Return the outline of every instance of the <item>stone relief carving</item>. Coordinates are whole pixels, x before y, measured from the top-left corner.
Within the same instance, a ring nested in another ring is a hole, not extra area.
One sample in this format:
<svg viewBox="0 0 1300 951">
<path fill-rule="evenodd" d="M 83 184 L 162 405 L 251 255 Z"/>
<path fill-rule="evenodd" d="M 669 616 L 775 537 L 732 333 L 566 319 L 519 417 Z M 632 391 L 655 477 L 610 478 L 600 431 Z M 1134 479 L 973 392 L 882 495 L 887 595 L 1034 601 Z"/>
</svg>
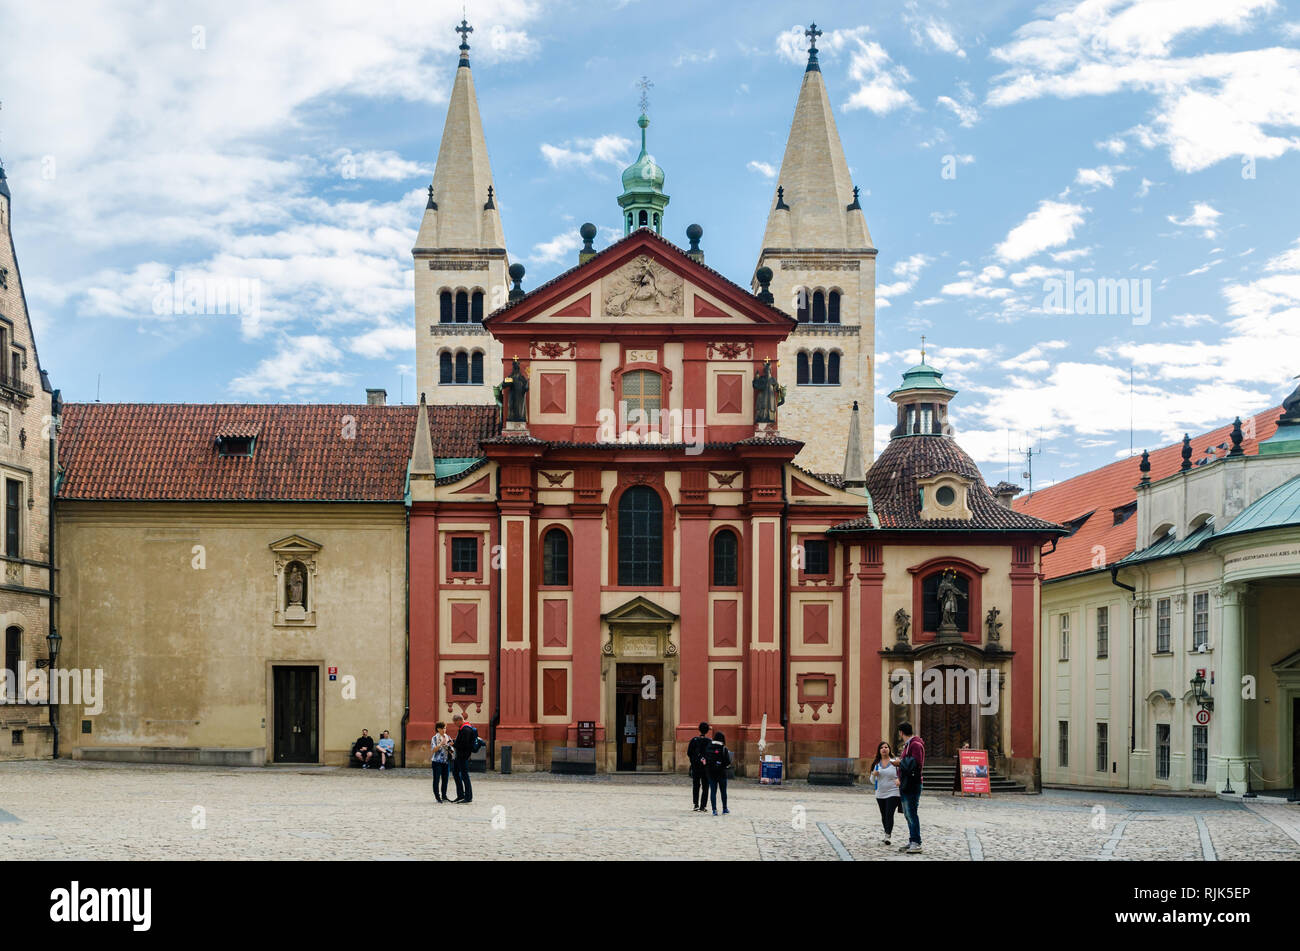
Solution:
<svg viewBox="0 0 1300 951">
<path fill-rule="evenodd" d="M 683 280 L 647 255 L 642 255 L 608 278 L 604 298 L 604 309 L 607 316 L 656 316 L 681 314 L 683 310 Z"/>
</svg>

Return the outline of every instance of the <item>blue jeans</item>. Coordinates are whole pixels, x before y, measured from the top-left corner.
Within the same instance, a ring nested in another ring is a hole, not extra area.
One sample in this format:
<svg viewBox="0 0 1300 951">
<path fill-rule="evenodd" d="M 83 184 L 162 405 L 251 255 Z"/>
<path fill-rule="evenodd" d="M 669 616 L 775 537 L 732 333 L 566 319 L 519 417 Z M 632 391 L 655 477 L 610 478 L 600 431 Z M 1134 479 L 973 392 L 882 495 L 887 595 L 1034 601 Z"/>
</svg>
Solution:
<svg viewBox="0 0 1300 951">
<path fill-rule="evenodd" d="M 454 760 L 451 768 L 452 776 L 455 783 L 458 799 L 472 800 L 472 787 L 469 774 L 469 758 Z"/>
<path fill-rule="evenodd" d="M 725 811 L 727 808 L 727 778 L 725 772 L 720 775 L 709 774 L 709 793 L 713 812 L 717 812 L 719 789 L 721 792 L 722 806 Z"/>
<path fill-rule="evenodd" d="M 447 789 L 449 777 L 449 764 L 445 761 L 432 761 L 432 779 L 435 798 L 440 801 L 447 798 Z"/>
<path fill-rule="evenodd" d="M 909 830 L 909 842 L 921 845 L 920 825 L 917 810 L 921 789 L 919 785 L 915 791 L 901 793 L 901 808 Z"/>
</svg>

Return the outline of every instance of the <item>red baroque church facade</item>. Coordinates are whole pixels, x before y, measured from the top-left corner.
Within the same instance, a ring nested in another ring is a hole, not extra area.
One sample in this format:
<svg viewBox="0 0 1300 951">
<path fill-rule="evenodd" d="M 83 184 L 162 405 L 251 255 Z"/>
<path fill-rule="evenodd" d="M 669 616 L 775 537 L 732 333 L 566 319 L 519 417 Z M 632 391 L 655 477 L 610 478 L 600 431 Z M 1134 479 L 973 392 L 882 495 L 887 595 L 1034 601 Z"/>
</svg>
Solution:
<svg viewBox="0 0 1300 951">
<path fill-rule="evenodd" d="M 938 753 L 954 755 L 959 740 L 992 746 L 1031 779 L 1037 755 L 1036 704 L 1038 551 L 1054 527 L 1001 506 L 946 428 L 947 391 L 936 370 L 896 392 L 902 431 L 864 480 L 807 472 L 793 462 L 803 443 L 782 432 L 768 378 L 796 322 L 764 298 L 728 281 L 651 231 L 643 228 L 484 319 L 484 327 L 502 347 L 503 422 L 500 434 L 481 440 L 482 456 L 441 475 L 430 436 L 450 407 L 421 405 L 410 471 L 410 713 L 407 754 L 416 758 L 438 721 L 463 712 L 496 747 L 510 746 L 515 769 L 548 769 L 556 748 L 581 746 L 584 722 L 593 725 L 598 770 L 685 770 L 683 750 L 701 720 L 726 733 L 745 775 L 756 775 L 760 740 L 798 775 L 815 755 L 869 761 L 880 738 L 891 738 L 895 716 L 934 728 Z M 935 720 L 917 695 L 911 710 L 891 696 L 890 673 L 917 665 L 1001 670 L 1000 712 L 991 719 L 970 704 Z M 962 611 L 940 632 L 928 605 L 945 571 L 956 572 Z M 990 633 L 982 622 L 995 601 L 1009 623 Z M 851 422 L 846 471 L 859 451 L 856 419 Z M 888 505 L 873 505 L 872 482 Z"/>
</svg>

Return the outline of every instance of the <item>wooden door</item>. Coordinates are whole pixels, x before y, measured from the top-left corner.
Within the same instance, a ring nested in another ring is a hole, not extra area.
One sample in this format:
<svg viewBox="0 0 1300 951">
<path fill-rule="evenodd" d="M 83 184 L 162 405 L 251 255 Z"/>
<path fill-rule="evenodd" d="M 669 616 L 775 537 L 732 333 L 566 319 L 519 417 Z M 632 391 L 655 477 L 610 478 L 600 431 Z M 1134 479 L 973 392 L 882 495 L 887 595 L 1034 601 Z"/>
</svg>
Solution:
<svg viewBox="0 0 1300 951">
<path fill-rule="evenodd" d="M 642 687 L 638 695 L 638 720 L 639 734 L 638 767 L 647 770 L 661 770 L 663 689 L 663 665 L 641 665 L 639 681 Z M 649 686 L 648 677 L 654 677 L 653 688 L 646 696 Z"/>
<path fill-rule="evenodd" d="M 319 758 L 318 739 L 318 668 L 305 666 L 276 666 L 273 670 L 274 698 L 274 761 L 278 763 L 317 763 Z"/>
<path fill-rule="evenodd" d="M 616 694 L 614 730 L 617 744 L 617 770 L 636 770 L 638 763 L 639 729 L 638 718 L 639 696 L 640 690 L 639 665 L 619 664 L 616 669 Z"/>
<path fill-rule="evenodd" d="M 973 704 L 967 703 L 951 703 L 929 704 L 921 703 L 920 735 L 925 745 L 927 761 L 946 761 L 955 762 L 957 755 L 963 744 L 974 744 L 972 733 Z"/>
</svg>

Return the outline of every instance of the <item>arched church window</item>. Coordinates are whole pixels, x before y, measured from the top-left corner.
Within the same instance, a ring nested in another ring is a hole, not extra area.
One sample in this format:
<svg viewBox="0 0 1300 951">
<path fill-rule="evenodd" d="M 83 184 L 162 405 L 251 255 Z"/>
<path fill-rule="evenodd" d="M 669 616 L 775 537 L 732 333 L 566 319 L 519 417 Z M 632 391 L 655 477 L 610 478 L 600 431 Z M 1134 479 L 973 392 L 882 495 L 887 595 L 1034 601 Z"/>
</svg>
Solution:
<svg viewBox="0 0 1300 951">
<path fill-rule="evenodd" d="M 813 354 L 812 361 L 812 371 L 811 380 L 812 384 L 826 384 L 826 374 L 825 353 L 818 351 Z"/>
<path fill-rule="evenodd" d="M 833 324 L 839 324 L 841 319 L 840 317 L 841 307 L 841 295 L 839 291 L 831 290 L 828 295 L 828 307 L 827 322 Z"/>
<path fill-rule="evenodd" d="M 5 650 L 4 659 L 5 671 L 12 671 L 12 678 L 11 683 L 18 683 L 19 664 L 21 656 L 22 629 L 16 626 L 10 626 L 5 633 Z M 20 684 L 20 690 L 24 686 Z"/>
<path fill-rule="evenodd" d="M 467 323 L 469 320 L 469 298 L 467 292 L 462 290 L 457 292 L 455 298 L 455 323 Z"/>
<path fill-rule="evenodd" d="M 454 382 L 458 384 L 465 384 L 469 382 L 469 368 L 468 353 L 461 351 L 455 355 L 455 378 Z"/>
<path fill-rule="evenodd" d="M 470 383 L 475 384 L 483 384 L 483 364 L 484 356 L 482 351 L 475 351 L 471 358 Z"/>
<path fill-rule="evenodd" d="M 840 385 L 840 354 L 836 351 L 832 351 L 827 358 L 827 383 L 833 385 Z"/>
<path fill-rule="evenodd" d="M 543 541 L 543 585 L 552 586 L 569 586 L 569 539 L 565 531 L 559 528 L 552 528 L 545 533 Z"/>
<path fill-rule="evenodd" d="M 945 603 L 952 607 L 953 622 L 958 632 L 969 633 L 969 607 L 970 579 L 964 574 L 948 568 L 934 572 L 922 580 L 923 631 L 930 633 L 938 632 L 943 620 Z"/>
<path fill-rule="evenodd" d="M 716 587 L 735 587 L 738 583 L 738 540 L 735 532 L 730 529 L 721 529 L 715 534 L 713 543 L 712 576 L 712 584 Z"/>
<path fill-rule="evenodd" d="M 661 498 L 654 489 L 643 485 L 630 487 L 620 498 L 618 509 L 618 585 L 623 586 L 658 586 L 663 584 L 663 515 Z"/>
<path fill-rule="evenodd" d="M 805 323 L 809 321 L 809 298 L 807 288 L 801 288 L 796 291 L 797 302 L 797 321 L 801 323 Z"/>
<path fill-rule="evenodd" d="M 797 385 L 807 385 L 810 381 L 809 357 L 807 351 L 800 351 L 797 355 L 797 360 L 796 379 Z"/>
<path fill-rule="evenodd" d="M 629 416 L 636 410 L 657 411 L 662 408 L 662 378 L 657 372 L 648 371 L 629 371 L 621 376 L 621 399 L 626 402 Z"/>
<path fill-rule="evenodd" d="M 480 289 L 473 292 L 471 300 L 471 322 L 478 323 L 482 322 L 484 314 L 484 293 Z"/>
<path fill-rule="evenodd" d="M 645 227 L 648 223 L 648 214 L 645 210 L 639 211 L 639 225 Z"/>
<path fill-rule="evenodd" d="M 449 323 L 453 322 L 453 294 L 448 290 L 442 290 L 439 296 L 440 306 L 440 323 Z"/>
<path fill-rule="evenodd" d="M 826 323 L 826 307 L 825 294 L 820 290 L 813 293 L 812 308 L 812 323 Z"/>
<path fill-rule="evenodd" d="M 445 384 L 451 384 L 453 381 L 453 359 L 452 354 L 445 350 L 440 353 L 440 371 L 439 382 Z"/>
</svg>

